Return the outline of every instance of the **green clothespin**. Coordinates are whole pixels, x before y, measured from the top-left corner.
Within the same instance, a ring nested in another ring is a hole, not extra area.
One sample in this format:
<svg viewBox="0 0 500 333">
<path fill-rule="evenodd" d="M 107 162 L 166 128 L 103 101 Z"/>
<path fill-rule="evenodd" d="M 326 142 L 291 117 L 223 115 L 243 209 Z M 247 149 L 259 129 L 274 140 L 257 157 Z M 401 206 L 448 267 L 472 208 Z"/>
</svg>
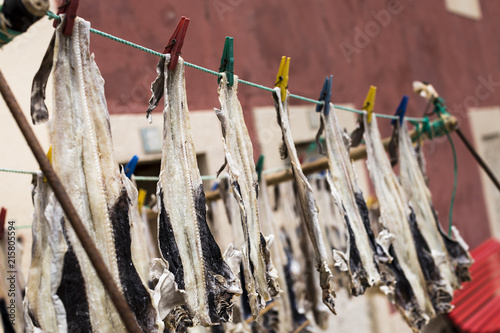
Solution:
<svg viewBox="0 0 500 333">
<path fill-rule="evenodd" d="M 228 82 L 228 86 L 232 87 L 234 83 L 234 66 L 233 43 L 233 37 L 226 37 L 224 47 L 223 53 L 221 59 L 221 63 L 219 68 L 219 72 L 225 72 Z M 218 81 L 220 84 L 221 77 L 219 77 Z"/>
<path fill-rule="evenodd" d="M 445 104 L 445 100 L 440 97 L 438 97 L 434 99 L 434 103 L 435 109 L 434 107 L 434 112 L 439 115 L 443 114 L 444 115 L 448 115 L 447 108 Z"/>
<path fill-rule="evenodd" d="M 258 181 L 260 184 L 264 163 L 264 155 L 261 154 L 256 164 L 256 170 L 258 177 Z"/>
</svg>

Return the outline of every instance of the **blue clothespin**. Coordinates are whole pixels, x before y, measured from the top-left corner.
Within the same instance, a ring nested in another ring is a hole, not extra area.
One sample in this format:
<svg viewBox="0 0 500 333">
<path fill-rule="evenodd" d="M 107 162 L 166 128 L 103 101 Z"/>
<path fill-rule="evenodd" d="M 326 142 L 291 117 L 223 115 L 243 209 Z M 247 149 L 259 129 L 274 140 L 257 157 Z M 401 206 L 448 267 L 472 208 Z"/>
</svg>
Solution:
<svg viewBox="0 0 500 333">
<path fill-rule="evenodd" d="M 233 43 L 233 37 L 226 37 L 223 52 L 219 69 L 219 72 L 225 72 L 227 78 L 228 86 L 232 87 L 234 83 L 234 66 Z M 221 78 L 219 75 L 218 82 L 220 83 Z"/>
<path fill-rule="evenodd" d="M 220 184 L 220 183 L 221 182 L 217 181 L 212 185 L 211 190 L 211 191 L 215 191 L 219 188 Z"/>
<path fill-rule="evenodd" d="M 139 159 L 137 155 L 134 155 L 130 161 L 127 164 L 124 169 L 124 172 L 126 176 L 130 179 L 133 173 L 134 173 Z"/>
<path fill-rule="evenodd" d="M 399 116 L 399 125 L 402 126 L 404 117 L 406 112 L 408 100 L 410 98 L 406 95 L 404 95 L 396 111 L 395 115 L 398 116 Z M 396 118 L 391 121 L 391 125 L 395 125 Z"/>
<path fill-rule="evenodd" d="M 324 109 L 324 114 L 327 115 L 329 114 L 330 102 L 332 93 L 331 89 L 332 85 L 333 75 L 330 75 L 330 77 L 326 77 L 322 90 L 320 94 L 319 101 L 323 101 L 323 104 L 318 104 L 316 107 L 316 112 L 320 112 Z"/>
</svg>

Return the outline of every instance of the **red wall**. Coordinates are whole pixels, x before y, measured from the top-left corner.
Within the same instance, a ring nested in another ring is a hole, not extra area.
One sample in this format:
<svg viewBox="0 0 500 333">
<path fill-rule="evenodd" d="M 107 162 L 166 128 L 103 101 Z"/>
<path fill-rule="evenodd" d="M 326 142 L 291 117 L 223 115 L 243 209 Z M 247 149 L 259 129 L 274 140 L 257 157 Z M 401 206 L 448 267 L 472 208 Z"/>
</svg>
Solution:
<svg viewBox="0 0 500 333">
<path fill-rule="evenodd" d="M 217 71 L 226 34 L 234 37 L 235 71 L 241 78 L 269 86 L 273 86 L 281 55 L 291 56 L 290 82 L 289 87 L 291 92 L 314 98 L 318 97 L 325 75 L 334 74 L 333 98 L 336 103 L 354 102 L 360 107 L 370 84 L 378 86 L 375 112 L 393 113 L 404 93 L 411 96 L 408 112 L 409 116 L 421 116 L 425 103 L 410 91 L 412 80 L 428 80 L 446 100 L 450 110 L 458 117 L 464 133 L 471 138 L 468 121 L 461 105 L 476 106 L 500 105 L 500 45 L 498 40 L 500 1 L 481 1 L 483 19 L 475 21 L 446 12 L 444 0 L 413 0 L 387 1 L 365 0 L 343 1 L 295 1 L 276 0 L 146 1 L 109 1 L 81 2 L 79 15 L 92 22 L 93 27 L 159 51 L 165 46 L 181 15 L 191 18 L 182 54 L 188 61 Z M 155 75 L 156 57 L 94 35 L 90 43 L 105 80 L 109 106 L 112 113 L 145 112 L 150 95 L 149 86 Z M 459 180 L 453 221 L 473 248 L 490 235 L 477 166 L 457 136 L 453 135 L 459 158 Z M 451 150 L 446 140 L 438 140 L 436 144 L 426 143 L 431 190 L 442 221 L 446 225 L 452 187 L 453 175 Z M 189 106 L 191 110 L 209 110 L 218 105 L 216 77 L 188 68 L 186 72 Z M 272 104 L 270 93 L 240 85 L 239 94 L 246 116 L 249 129 L 254 134 L 251 107 Z M 393 11 L 383 28 L 371 12 Z M 489 77 L 498 84 L 487 91 L 478 78 Z M 344 55 L 347 44 L 358 48 L 349 59 Z M 389 134 L 389 122 L 383 120 L 379 122 L 384 136 Z M 368 33 L 363 41 L 359 31 Z"/>
</svg>

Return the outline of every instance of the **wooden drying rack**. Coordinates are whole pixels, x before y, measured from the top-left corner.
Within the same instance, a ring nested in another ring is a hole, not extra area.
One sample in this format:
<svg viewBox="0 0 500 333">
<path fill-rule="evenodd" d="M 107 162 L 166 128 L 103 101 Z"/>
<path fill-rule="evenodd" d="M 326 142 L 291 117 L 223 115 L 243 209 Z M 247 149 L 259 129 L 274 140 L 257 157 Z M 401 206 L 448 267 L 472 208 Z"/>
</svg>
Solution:
<svg viewBox="0 0 500 333">
<path fill-rule="evenodd" d="M 266 175 L 265 174 L 265 179 L 268 186 L 274 185 L 294 179 L 291 169 L 285 170 Z M 315 173 L 328 169 L 328 158 L 325 157 L 312 162 L 302 164 L 302 169 L 305 175 L 309 175 Z M 438 121 L 444 121 L 444 126 L 448 132 L 454 132 L 457 128 L 457 119 L 453 116 L 447 116 L 442 119 L 435 120 L 431 124 Z M 366 158 L 367 155 L 365 146 L 361 146 L 350 149 L 350 156 L 352 160 L 358 160 Z M 219 190 L 206 192 L 206 200 L 209 201 L 217 200 L 221 198 Z M 382 139 L 385 150 L 387 149 L 390 141 L 390 137 Z M 411 138 L 415 139 L 418 134 L 416 130 L 412 130 L 410 133 Z M 421 134 L 421 139 L 428 139 L 428 135 L 425 132 Z"/>
</svg>

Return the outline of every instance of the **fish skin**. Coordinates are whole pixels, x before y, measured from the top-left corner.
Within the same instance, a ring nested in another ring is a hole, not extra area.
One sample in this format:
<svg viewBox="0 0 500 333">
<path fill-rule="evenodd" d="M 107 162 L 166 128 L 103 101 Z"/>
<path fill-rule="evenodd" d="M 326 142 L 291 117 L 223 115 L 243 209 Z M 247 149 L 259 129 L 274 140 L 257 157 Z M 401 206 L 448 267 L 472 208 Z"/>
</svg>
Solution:
<svg viewBox="0 0 500 333">
<path fill-rule="evenodd" d="M 241 224 L 244 237 L 244 244 L 242 248 L 246 290 L 247 290 L 253 317 L 257 318 L 267 302 L 279 293 L 279 288 L 276 277 L 276 270 L 271 261 L 268 247 L 261 232 L 258 202 L 258 194 L 259 188 L 253 155 L 253 148 L 244 119 L 242 108 L 237 98 L 237 79 L 232 87 L 228 87 L 226 75 L 222 72 L 218 90 L 221 106 L 220 110 L 216 110 L 216 114 L 221 123 L 225 156 L 228 165 L 230 182 L 233 195 L 237 202 L 240 210 Z"/>
<path fill-rule="evenodd" d="M 175 70 L 170 71 L 166 65 L 170 60 L 168 53 L 163 64 L 161 59 L 158 67 L 159 75 L 152 87 L 153 98 L 148 110 L 153 110 L 160 98 L 154 95 L 162 90 L 157 87 L 162 81 L 163 72 L 164 97 L 164 138 L 160 177 L 158 184 L 158 192 L 160 212 L 159 221 L 159 245 L 162 255 L 169 263 L 169 270 L 174 274 L 177 285 L 186 292 L 186 305 L 176 308 L 167 318 L 175 330 L 194 325 L 208 326 L 230 320 L 235 296 L 241 294 L 239 282 L 223 259 L 220 250 L 209 229 L 206 220 L 205 195 L 196 159 L 196 155 L 190 131 L 190 123 L 185 91 L 184 62 L 180 56 Z M 169 235 L 161 234 L 168 229 Z M 172 236 L 175 243 L 173 247 Z"/>
<path fill-rule="evenodd" d="M 49 118 L 49 115 L 47 107 L 45 103 L 46 94 L 46 87 L 53 65 L 56 32 L 54 32 L 39 69 L 33 79 L 31 93 L 31 116 L 33 124 L 35 125 L 47 122 Z"/>
<path fill-rule="evenodd" d="M 428 294 L 425 279 L 419 261 L 418 255 L 410 225 L 411 209 L 403 189 L 393 171 L 383 146 L 378 129 L 376 117 L 372 117 L 371 123 L 368 124 L 366 114 L 363 118 L 365 131 L 364 137 L 367 150 L 367 166 L 373 183 L 380 207 L 382 225 L 392 234 L 395 235 L 392 242 L 390 254 L 394 263 L 389 263 L 388 267 L 389 273 L 386 275 L 395 274 L 396 290 L 385 290 L 390 294 L 396 291 L 395 305 L 413 330 L 418 332 L 435 314 L 434 307 Z M 406 283 L 401 280 L 404 274 Z M 404 294 L 406 297 L 399 297 L 398 294 Z M 403 284 L 400 289 L 398 284 Z"/>
<path fill-rule="evenodd" d="M 302 218 L 305 223 L 314 251 L 316 263 L 316 268 L 319 273 L 320 286 L 322 290 L 322 299 L 324 304 L 328 307 L 331 312 L 335 314 L 335 304 L 334 300 L 335 294 L 333 283 L 333 276 L 328 266 L 326 249 L 324 243 L 318 219 L 318 209 L 313 194 L 311 186 L 302 171 L 292 136 L 288 118 L 288 104 L 289 92 L 285 101 L 281 101 L 281 93 L 279 88 L 275 88 L 273 92 L 273 97 L 277 113 L 278 123 L 281 129 L 286 150 L 286 154 L 282 154 L 282 157 L 286 156 L 290 156 L 292 169 L 297 190 L 297 194 L 300 204 Z"/>
<path fill-rule="evenodd" d="M 133 219 L 130 199 L 136 196 L 135 189 L 128 178 L 120 170 L 113 153 L 109 120 L 104 92 L 104 81 L 89 50 L 90 24 L 77 17 L 72 36 L 63 36 L 60 24 L 57 29 L 54 51 L 54 96 L 55 104 L 53 121 L 50 128 L 53 145 L 52 156 L 54 169 L 58 175 L 90 236 L 100 250 L 101 255 L 119 288 L 132 308 L 138 294 L 142 301 L 135 315 L 142 329 L 149 332 L 163 332 L 163 323 L 158 316 L 150 292 L 138 276 L 130 255 L 130 224 Z M 68 311 L 65 316 L 58 316 L 57 321 L 65 321 L 80 331 L 110 332 L 126 330 L 110 298 L 105 291 L 93 267 L 70 224 L 63 216 L 59 221 L 66 231 L 65 238 L 69 250 L 64 257 L 64 265 L 69 268 L 64 270 L 62 265 L 56 269 L 62 276 L 58 292 L 65 301 Z M 111 208 L 123 197 L 128 208 L 126 213 L 112 214 Z M 83 286 L 84 293 L 77 295 L 68 289 L 67 284 L 77 281 Z M 84 314 L 87 318 L 82 317 L 79 306 L 85 307 L 82 298 L 93 301 Z M 115 239 L 117 229 L 122 229 L 121 239 Z M 127 276 L 121 274 L 122 267 L 127 267 Z M 139 308 L 148 308 L 147 312 L 141 312 Z M 80 267 L 81 277 L 75 273 Z"/>
<path fill-rule="evenodd" d="M 344 218 L 347 231 L 348 250 L 345 254 L 351 282 L 351 293 L 355 296 L 363 294 L 367 288 L 380 283 L 380 277 L 378 263 L 388 261 L 382 251 L 378 250 L 374 235 L 371 229 L 366 204 L 361 190 L 358 185 L 355 173 L 344 138 L 345 135 L 337 119 L 333 105 L 330 105 L 331 112 L 327 114 L 322 112 L 321 117 L 324 128 L 329 168 L 329 172 L 326 176 L 330 186 L 330 190 L 337 206 Z"/>
</svg>

